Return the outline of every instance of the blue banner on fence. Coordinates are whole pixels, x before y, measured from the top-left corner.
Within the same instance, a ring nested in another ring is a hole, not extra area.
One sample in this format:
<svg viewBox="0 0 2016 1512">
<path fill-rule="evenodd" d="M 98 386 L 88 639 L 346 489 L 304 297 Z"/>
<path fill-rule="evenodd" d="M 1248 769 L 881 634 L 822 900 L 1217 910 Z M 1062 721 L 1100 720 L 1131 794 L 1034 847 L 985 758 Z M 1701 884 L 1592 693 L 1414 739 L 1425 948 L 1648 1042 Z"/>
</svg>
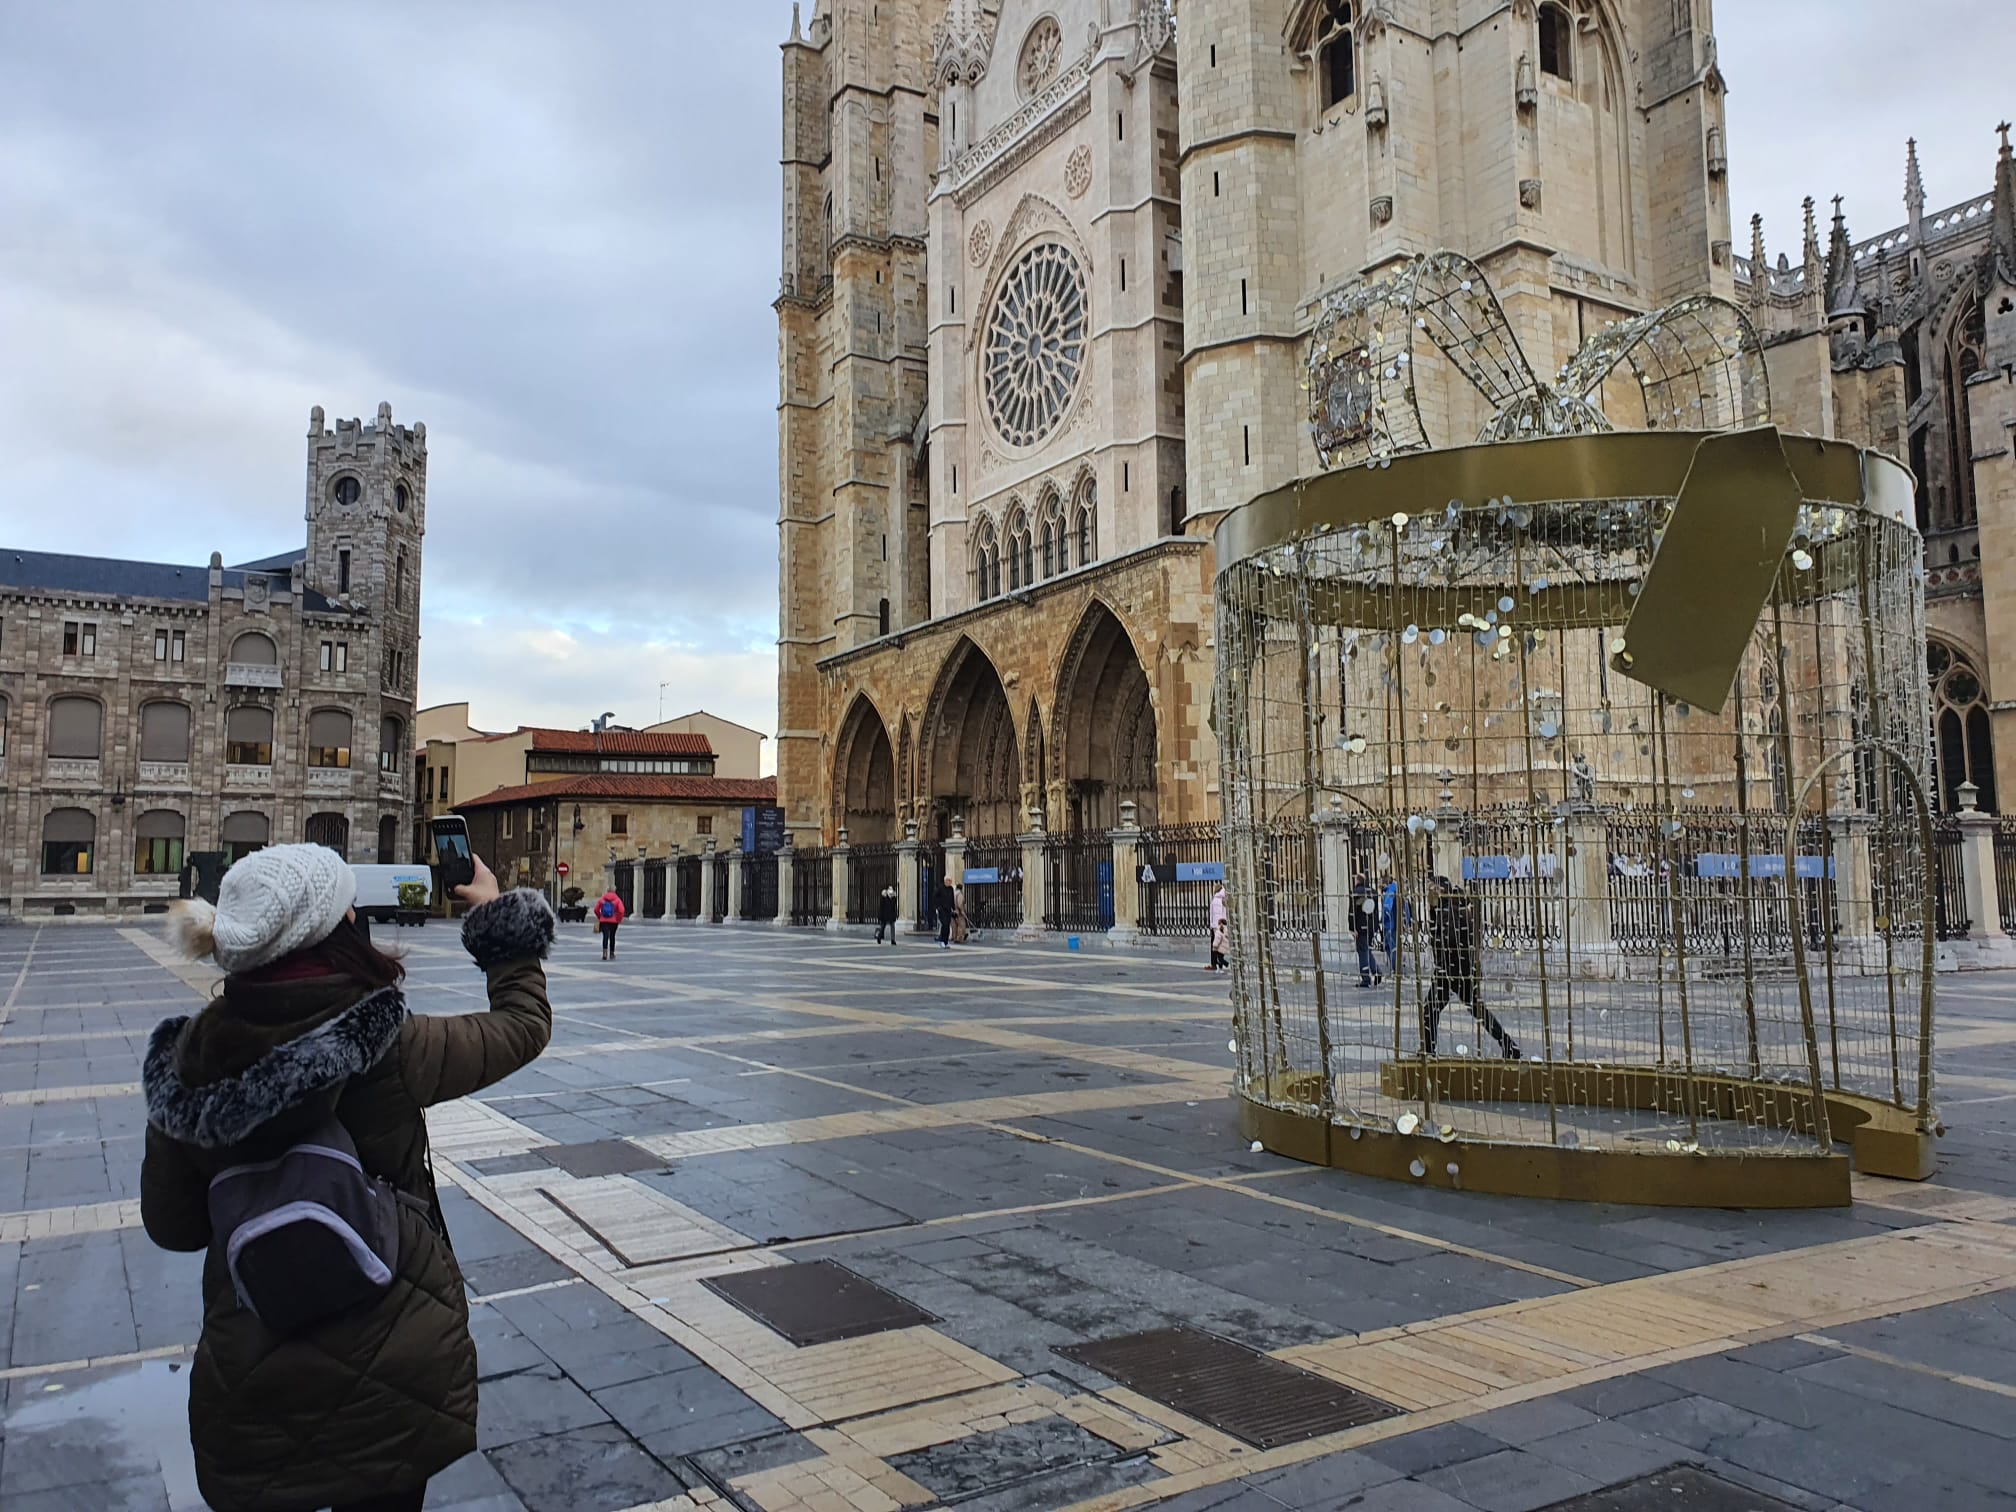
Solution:
<svg viewBox="0 0 2016 1512">
<path fill-rule="evenodd" d="M 1223 862 L 1200 862 L 1190 863 L 1178 862 L 1175 866 L 1175 882 L 1222 882 L 1225 878 L 1225 870 Z"/>
<path fill-rule="evenodd" d="M 965 885 L 974 885 L 995 884 L 1001 881 L 999 868 L 986 867 L 984 868 L 969 868 L 964 872 L 963 881 Z"/>
<path fill-rule="evenodd" d="M 1742 857 L 1733 853 L 1702 854 L 1697 861 L 1697 876 L 1704 879 L 1733 880 L 1742 876 Z M 1781 854 L 1756 854 L 1749 858 L 1749 876 L 1760 879 L 1782 879 L 1786 873 L 1785 857 Z M 1796 858 L 1797 876 L 1803 880 L 1822 880 L 1835 876 L 1832 858 L 1802 855 Z"/>
<path fill-rule="evenodd" d="M 1463 876 L 1465 881 L 1497 881 L 1532 877 L 1535 864 L 1530 856 L 1493 855 L 1478 857 L 1465 857 L 1463 863 Z M 1550 851 L 1540 855 L 1538 866 L 1540 876 L 1545 879 L 1553 879 L 1557 868 L 1556 856 Z"/>
</svg>

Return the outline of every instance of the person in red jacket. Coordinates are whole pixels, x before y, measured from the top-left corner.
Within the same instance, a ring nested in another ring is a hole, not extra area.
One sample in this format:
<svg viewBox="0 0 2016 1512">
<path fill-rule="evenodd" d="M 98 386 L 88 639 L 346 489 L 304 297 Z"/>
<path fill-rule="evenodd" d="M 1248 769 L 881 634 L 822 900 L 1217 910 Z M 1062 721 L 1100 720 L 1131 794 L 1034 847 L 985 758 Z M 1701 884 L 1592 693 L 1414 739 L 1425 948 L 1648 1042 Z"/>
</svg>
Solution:
<svg viewBox="0 0 2016 1512">
<path fill-rule="evenodd" d="M 613 889 L 604 893 L 591 911 L 602 940 L 602 959 L 614 960 L 617 930 L 626 915 L 627 910 L 621 898 Z"/>
</svg>

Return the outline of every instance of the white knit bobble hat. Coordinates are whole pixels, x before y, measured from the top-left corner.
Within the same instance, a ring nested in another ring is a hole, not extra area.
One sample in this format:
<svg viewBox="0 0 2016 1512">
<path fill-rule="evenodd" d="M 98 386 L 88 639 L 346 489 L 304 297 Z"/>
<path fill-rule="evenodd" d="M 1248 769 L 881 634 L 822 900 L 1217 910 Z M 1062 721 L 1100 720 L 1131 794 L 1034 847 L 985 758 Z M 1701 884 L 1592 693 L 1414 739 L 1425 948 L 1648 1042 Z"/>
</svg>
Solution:
<svg viewBox="0 0 2016 1512">
<path fill-rule="evenodd" d="M 184 952 L 195 958 L 212 957 L 226 973 L 249 972 L 329 937 L 355 901 L 357 884 L 352 868 L 336 851 L 315 843 L 267 847 L 232 864 L 225 874 L 216 908 L 200 900 L 184 903 L 171 916 L 171 928 Z"/>
</svg>

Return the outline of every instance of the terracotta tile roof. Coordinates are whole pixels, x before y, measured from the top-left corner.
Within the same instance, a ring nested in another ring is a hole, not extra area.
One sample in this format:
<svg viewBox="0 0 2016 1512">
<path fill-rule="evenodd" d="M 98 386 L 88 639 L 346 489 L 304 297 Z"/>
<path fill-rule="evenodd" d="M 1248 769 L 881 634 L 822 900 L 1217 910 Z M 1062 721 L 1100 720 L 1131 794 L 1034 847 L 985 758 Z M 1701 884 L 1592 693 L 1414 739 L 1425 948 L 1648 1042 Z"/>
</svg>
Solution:
<svg viewBox="0 0 2016 1512">
<path fill-rule="evenodd" d="M 542 800 L 613 799 L 656 801 L 710 802 L 721 805 L 773 805 L 777 799 L 775 778 L 747 779 L 667 775 L 578 774 L 552 781 L 502 789 L 453 805 L 457 811 L 524 804 Z"/>
<path fill-rule="evenodd" d="M 654 757 L 677 756 L 710 756 L 715 753 L 704 734 L 684 732 L 652 734 L 624 731 L 597 732 L 531 728 L 522 732 L 532 736 L 531 749 L 536 752 Z"/>
</svg>

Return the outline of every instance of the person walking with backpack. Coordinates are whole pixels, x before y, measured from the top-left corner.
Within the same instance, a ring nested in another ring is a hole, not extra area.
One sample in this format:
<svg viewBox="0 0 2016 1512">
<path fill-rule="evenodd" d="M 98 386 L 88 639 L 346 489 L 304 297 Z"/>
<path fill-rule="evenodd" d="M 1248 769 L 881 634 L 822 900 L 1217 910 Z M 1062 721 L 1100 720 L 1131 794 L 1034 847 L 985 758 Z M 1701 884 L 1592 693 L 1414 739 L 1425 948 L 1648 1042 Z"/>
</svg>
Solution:
<svg viewBox="0 0 2016 1512">
<path fill-rule="evenodd" d="M 886 886 L 878 898 L 876 944 L 882 943 L 886 931 L 890 945 L 897 945 L 897 927 L 899 908 L 899 895 L 895 886 Z"/>
<path fill-rule="evenodd" d="M 230 867 L 215 903 L 178 904 L 170 932 L 186 956 L 212 960 L 227 974 L 215 999 L 194 1016 L 167 1019 L 153 1031 L 142 1063 L 147 1122 L 140 1194 L 141 1221 L 153 1243 L 172 1252 L 209 1252 L 202 1276 L 204 1323 L 190 1372 L 189 1416 L 198 1487 L 212 1512 L 420 1512 L 429 1479 L 477 1448 L 477 1365 L 465 1291 L 431 1176 L 424 1109 L 471 1095 L 534 1062 L 550 1040 L 551 1016 L 543 967 L 557 921 L 543 897 L 527 890 L 503 893 L 482 861 L 456 895 L 468 905 L 461 940 L 487 978 L 489 1011 L 455 1016 L 409 1015 L 400 988 L 402 963 L 375 950 L 356 927 L 354 874 L 338 853 L 315 844 L 261 850 Z"/>
<path fill-rule="evenodd" d="M 594 915 L 602 945 L 602 960 L 614 960 L 617 930 L 628 913 L 621 897 L 612 889 L 604 893 L 595 906 Z"/>
</svg>

